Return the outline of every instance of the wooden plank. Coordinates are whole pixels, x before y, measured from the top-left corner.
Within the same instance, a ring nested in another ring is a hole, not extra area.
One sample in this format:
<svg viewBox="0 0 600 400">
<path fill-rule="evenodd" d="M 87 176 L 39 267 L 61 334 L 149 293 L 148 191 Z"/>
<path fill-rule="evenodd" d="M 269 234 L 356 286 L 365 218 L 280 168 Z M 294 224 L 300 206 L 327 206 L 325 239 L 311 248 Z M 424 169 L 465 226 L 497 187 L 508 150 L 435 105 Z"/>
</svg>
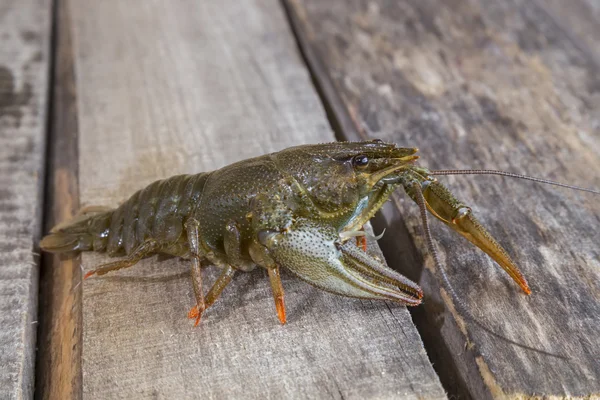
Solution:
<svg viewBox="0 0 600 400">
<path fill-rule="evenodd" d="M 40 274 L 40 304 L 36 370 L 36 398 L 49 399 L 80 399 L 82 395 L 81 347 L 82 342 L 81 283 L 82 277 L 79 257 L 72 259 L 43 253 Z M 68 0 L 55 1 L 54 65 L 55 63 L 52 92 L 51 123 L 48 138 L 48 170 L 47 177 L 48 187 L 45 208 L 47 217 L 44 222 L 46 232 L 59 222 L 71 218 L 79 207 L 79 199 L 77 175 L 78 163 L 77 116 L 75 79 L 72 49 L 71 28 Z"/>
<path fill-rule="evenodd" d="M 41 229 L 41 203 L 42 197 L 47 84 L 50 22 L 50 1 L 10 0 L 0 4 L 0 273 L 0 398 L 13 399 L 30 398 L 33 394 L 38 275 L 38 258 L 34 251 Z"/>
<path fill-rule="evenodd" d="M 234 161 L 299 144 L 334 140 L 333 136 L 292 37 L 278 1 L 154 3 L 150 2 L 90 1 L 72 2 L 78 101 L 80 190 L 82 207 L 90 204 L 114 205 L 153 180 L 179 173 L 191 173 L 218 168 Z M 446 397 L 429 362 L 407 310 L 402 306 L 336 297 L 313 288 L 284 272 L 283 276 L 289 319 L 285 327 L 278 324 L 265 271 L 239 275 L 205 316 L 200 327 L 195 329 L 185 315 L 193 303 L 188 262 L 152 258 L 129 270 L 83 282 L 83 393 L 85 397 L 122 398 L 223 398 L 356 397 L 399 398 L 442 398 Z M 107 260 L 104 256 L 84 254 L 83 266 L 86 271 Z M 209 282 L 217 271 L 208 270 Z"/>
<path fill-rule="evenodd" d="M 598 28 L 600 21 L 600 3 L 594 0 L 575 0 L 568 3 L 558 0 L 542 0 L 536 2 L 537 8 L 555 23 L 557 28 L 561 30 L 581 52 L 582 54 L 587 56 L 591 62 L 600 65 L 600 29 Z"/>
<path fill-rule="evenodd" d="M 339 126 L 355 125 L 353 129 L 341 133 L 350 139 L 375 137 L 420 148 L 423 164 L 433 168 L 494 168 L 540 176 L 589 187 L 600 187 L 600 108 L 598 63 L 546 13 L 531 1 L 459 0 L 444 2 L 426 0 L 351 2 L 344 1 L 288 0 L 290 14 L 315 79 L 329 101 L 344 111 L 334 114 Z M 532 286 L 533 294 L 527 298 L 490 259 L 433 221 L 432 230 L 453 285 L 478 323 L 467 318 L 447 295 L 429 256 L 422 257 L 427 252 L 415 205 L 398 194 L 381 218 L 389 229 L 381 244 L 390 263 L 409 260 L 405 266 L 408 275 L 417 276 L 428 295 L 424 305 L 428 319 L 419 321 L 434 364 L 450 394 L 460 394 L 480 399 L 543 396 L 595 398 L 600 395 L 600 337 L 596 331 L 600 317 L 599 210 L 594 196 L 523 182 L 491 177 L 450 177 L 442 180 L 466 203 L 470 205 L 519 264 Z M 407 237 L 409 243 L 397 243 Z"/>
</svg>

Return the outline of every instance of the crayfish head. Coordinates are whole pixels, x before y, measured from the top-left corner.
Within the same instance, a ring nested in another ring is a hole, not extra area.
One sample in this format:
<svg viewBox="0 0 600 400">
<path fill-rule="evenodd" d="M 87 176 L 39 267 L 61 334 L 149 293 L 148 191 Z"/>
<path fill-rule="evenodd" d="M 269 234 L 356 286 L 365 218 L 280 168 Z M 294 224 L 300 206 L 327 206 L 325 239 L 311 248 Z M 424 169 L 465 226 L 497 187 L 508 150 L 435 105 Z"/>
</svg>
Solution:
<svg viewBox="0 0 600 400">
<path fill-rule="evenodd" d="M 386 181 L 391 182 L 418 157 L 416 148 L 400 148 L 393 144 L 389 144 L 378 140 L 361 142 L 340 142 L 324 144 L 299 146 L 287 149 L 273 155 L 274 161 L 281 170 L 293 177 L 316 208 L 327 213 L 342 214 L 349 211 L 354 211 L 361 200 L 374 191 L 379 190 Z"/>
</svg>

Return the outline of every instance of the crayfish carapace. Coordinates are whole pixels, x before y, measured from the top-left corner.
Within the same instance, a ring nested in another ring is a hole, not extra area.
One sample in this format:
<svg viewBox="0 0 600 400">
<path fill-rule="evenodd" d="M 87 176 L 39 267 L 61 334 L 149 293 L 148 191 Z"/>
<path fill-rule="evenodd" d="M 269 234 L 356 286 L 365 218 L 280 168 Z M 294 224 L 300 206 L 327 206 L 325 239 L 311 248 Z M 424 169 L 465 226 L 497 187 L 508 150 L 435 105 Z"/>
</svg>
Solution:
<svg viewBox="0 0 600 400">
<path fill-rule="evenodd" d="M 417 148 L 402 148 L 376 140 L 365 142 L 342 142 L 292 147 L 282 151 L 238 162 L 215 171 L 191 175 L 181 175 L 158 181 L 137 192 L 115 210 L 91 209 L 56 227 L 41 241 L 41 249 L 51 252 L 105 251 L 109 256 L 125 258 L 101 266 L 85 276 L 97 275 L 132 266 L 144 258 L 159 252 L 190 259 L 196 303 L 188 315 L 198 323 L 205 309 L 214 303 L 237 271 L 249 271 L 259 265 L 268 271 L 278 316 L 283 324 L 286 320 L 283 289 L 278 268 L 286 268 L 311 285 L 336 294 L 358 298 L 389 300 L 413 306 L 421 303 L 422 291 L 418 285 L 359 249 L 352 239 L 365 233 L 360 229 L 382 206 L 397 187 L 402 186 L 410 198 L 419 205 L 428 245 L 436 263 L 440 267 L 428 227 L 427 211 L 466 238 L 493 258 L 527 294 L 531 293 L 528 283 L 507 253 L 476 219 L 469 207 L 458 200 L 436 179 L 436 175 L 460 173 L 495 173 L 552 183 L 544 180 L 495 171 L 432 171 L 415 165 Z M 222 273 L 204 297 L 200 267 L 202 258 L 223 269 Z"/>
</svg>

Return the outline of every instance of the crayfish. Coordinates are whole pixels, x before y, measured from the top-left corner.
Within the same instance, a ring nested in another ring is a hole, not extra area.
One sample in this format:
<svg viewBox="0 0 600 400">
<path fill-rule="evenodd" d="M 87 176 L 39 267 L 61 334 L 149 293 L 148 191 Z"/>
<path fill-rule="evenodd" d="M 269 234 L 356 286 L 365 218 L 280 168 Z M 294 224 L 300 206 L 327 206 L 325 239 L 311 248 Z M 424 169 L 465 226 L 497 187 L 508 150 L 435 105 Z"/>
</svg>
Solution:
<svg viewBox="0 0 600 400">
<path fill-rule="evenodd" d="M 70 253 L 84 251 L 105 251 L 109 256 L 124 258 L 101 266 L 84 276 L 99 275 L 132 266 L 144 258 L 159 252 L 192 260 L 191 275 L 197 303 L 187 315 L 198 323 L 204 311 L 213 304 L 238 271 L 250 271 L 259 266 L 267 270 L 280 323 L 286 323 L 284 292 L 280 277 L 280 268 L 285 268 L 310 284 L 329 292 L 355 298 L 389 300 L 412 306 L 420 304 L 424 293 L 419 286 L 360 249 L 354 241 L 365 234 L 362 228 L 400 185 L 419 206 L 429 249 L 440 267 L 428 227 L 427 211 L 491 256 L 527 294 L 531 292 L 527 281 L 508 254 L 478 221 L 469 207 L 458 200 L 434 176 L 462 173 L 490 173 L 523 178 L 598 193 L 591 190 L 499 171 L 432 171 L 415 165 L 417 148 L 405 148 L 375 140 L 364 142 L 341 142 L 293 147 L 274 153 L 238 162 L 212 172 L 176 176 L 155 182 L 134 194 L 116 209 L 93 208 L 83 212 L 73 219 L 54 228 L 41 242 L 41 248 L 47 252 Z M 205 297 L 202 285 L 201 262 L 203 258 L 223 270 Z"/>
</svg>

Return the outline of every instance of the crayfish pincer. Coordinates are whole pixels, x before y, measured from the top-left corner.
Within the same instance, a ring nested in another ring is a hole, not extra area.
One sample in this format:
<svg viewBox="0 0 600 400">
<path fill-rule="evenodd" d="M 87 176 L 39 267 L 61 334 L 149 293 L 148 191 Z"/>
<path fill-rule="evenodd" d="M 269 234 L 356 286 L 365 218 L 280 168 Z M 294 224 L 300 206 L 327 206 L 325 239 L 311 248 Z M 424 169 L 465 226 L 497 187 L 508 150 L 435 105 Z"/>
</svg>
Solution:
<svg viewBox="0 0 600 400">
<path fill-rule="evenodd" d="M 56 253 L 76 253 L 82 251 L 100 251 L 122 259 L 99 266 L 84 276 L 99 275 L 132 266 L 144 258 L 159 252 L 192 260 L 191 275 L 197 303 L 187 315 L 198 323 L 205 309 L 214 303 L 237 271 L 252 271 L 257 265 L 268 271 L 279 320 L 286 323 L 284 295 L 278 268 L 286 268 L 309 284 L 330 292 L 349 297 L 388 300 L 410 305 L 420 305 L 423 293 L 418 285 L 364 252 L 356 245 L 355 238 L 364 236 L 363 226 L 382 206 L 397 187 L 401 186 L 420 207 L 430 250 L 434 250 L 426 221 L 428 211 L 491 256 L 528 295 L 530 290 L 526 280 L 506 252 L 475 218 L 470 208 L 456 199 L 434 176 L 455 173 L 496 173 L 530 179 L 524 176 L 493 171 L 432 171 L 415 166 L 417 148 L 402 148 L 376 140 L 365 142 L 348 142 L 297 146 L 278 152 L 238 162 L 215 171 L 191 175 L 180 175 L 155 182 L 135 193 L 117 209 L 93 208 L 83 211 L 72 220 L 53 228 L 40 244 L 43 250 Z M 205 297 L 202 287 L 201 263 L 204 259 L 221 268 L 222 272 Z"/>
</svg>

